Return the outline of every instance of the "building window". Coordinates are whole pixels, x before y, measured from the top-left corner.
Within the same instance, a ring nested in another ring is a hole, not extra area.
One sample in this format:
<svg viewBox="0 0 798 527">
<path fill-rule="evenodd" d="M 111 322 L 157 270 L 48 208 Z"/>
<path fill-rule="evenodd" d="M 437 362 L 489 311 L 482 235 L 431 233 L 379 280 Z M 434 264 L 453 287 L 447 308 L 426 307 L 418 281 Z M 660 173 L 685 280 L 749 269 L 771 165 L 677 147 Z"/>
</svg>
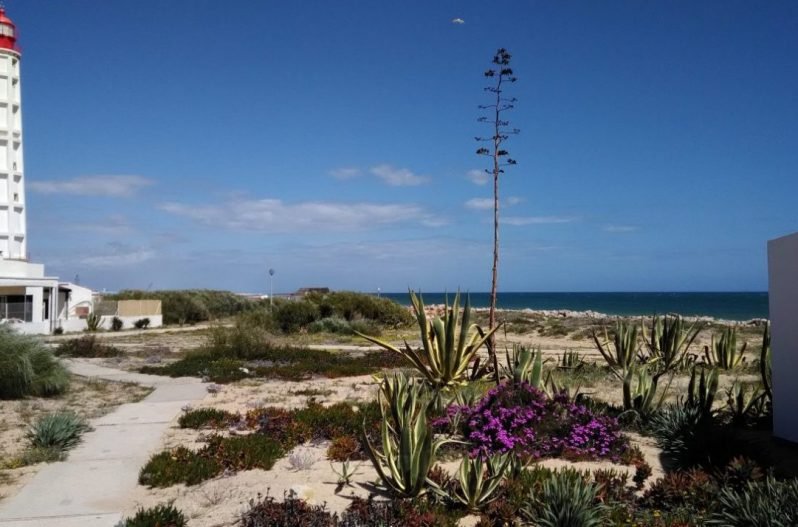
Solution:
<svg viewBox="0 0 798 527">
<path fill-rule="evenodd" d="M 0 319 L 5 320 L 20 320 L 26 322 L 32 322 L 33 304 L 33 299 L 32 295 L 9 295 L 5 296 L 0 296 Z"/>
</svg>

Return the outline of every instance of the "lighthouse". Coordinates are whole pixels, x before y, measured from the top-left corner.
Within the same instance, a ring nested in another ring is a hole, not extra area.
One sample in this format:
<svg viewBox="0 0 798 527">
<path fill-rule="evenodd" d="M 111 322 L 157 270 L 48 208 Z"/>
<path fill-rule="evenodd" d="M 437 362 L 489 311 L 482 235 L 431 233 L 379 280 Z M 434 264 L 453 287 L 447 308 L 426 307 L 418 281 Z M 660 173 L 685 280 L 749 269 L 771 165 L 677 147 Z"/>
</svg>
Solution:
<svg viewBox="0 0 798 527">
<path fill-rule="evenodd" d="M 16 26 L 6 14 L 4 8 L 0 7 L 0 258 L 27 261 L 26 217 L 22 133 L 20 75 L 20 61 L 21 55 L 17 45 Z"/>
</svg>

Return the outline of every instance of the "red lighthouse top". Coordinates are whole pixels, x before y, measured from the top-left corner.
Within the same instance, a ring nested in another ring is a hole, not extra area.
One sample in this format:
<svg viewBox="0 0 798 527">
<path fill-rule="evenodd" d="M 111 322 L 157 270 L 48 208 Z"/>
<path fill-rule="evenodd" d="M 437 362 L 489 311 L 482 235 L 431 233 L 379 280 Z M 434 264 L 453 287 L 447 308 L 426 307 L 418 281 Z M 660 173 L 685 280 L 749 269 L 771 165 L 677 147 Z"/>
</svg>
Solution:
<svg viewBox="0 0 798 527">
<path fill-rule="evenodd" d="M 16 44 L 16 27 L 12 20 L 6 16 L 4 7 L 0 6 L 0 49 L 6 49 L 18 52 L 19 50 Z"/>
</svg>

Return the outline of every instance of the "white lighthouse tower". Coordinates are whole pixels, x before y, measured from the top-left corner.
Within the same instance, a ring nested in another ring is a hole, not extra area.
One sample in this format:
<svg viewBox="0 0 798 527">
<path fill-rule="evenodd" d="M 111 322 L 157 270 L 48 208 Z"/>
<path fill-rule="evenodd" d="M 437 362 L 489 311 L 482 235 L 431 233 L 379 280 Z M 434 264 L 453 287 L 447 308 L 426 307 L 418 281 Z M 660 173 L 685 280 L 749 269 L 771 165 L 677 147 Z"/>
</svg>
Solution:
<svg viewBox="0 0 798 527">
<path fill-rule="evenodd" d="M 4 8 L 0 7 L 0 257 L 16 260 L 27 260 L 26 217 L 22 133 L 20 75 L 20 53 L 16 43 L 16 25 L 6 16 Z"/>
</svg>

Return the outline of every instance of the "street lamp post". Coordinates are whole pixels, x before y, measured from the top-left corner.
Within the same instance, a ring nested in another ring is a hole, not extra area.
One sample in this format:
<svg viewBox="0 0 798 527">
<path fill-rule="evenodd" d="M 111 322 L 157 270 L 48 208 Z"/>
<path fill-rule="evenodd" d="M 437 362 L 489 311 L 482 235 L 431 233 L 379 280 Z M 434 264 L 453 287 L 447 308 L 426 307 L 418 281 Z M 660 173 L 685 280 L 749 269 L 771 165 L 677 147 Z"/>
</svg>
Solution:
<svg viewBox="0 0 798 527">
<path fill-rule="evenodd" d="M 270 309 L 270 313 L 273 309 L 273 277 L 276 271 L 272 268 L 270 268 L 268 272 L 269 274 L 269 285 L 270 289 L 269 291 Z"/>
</svg>

